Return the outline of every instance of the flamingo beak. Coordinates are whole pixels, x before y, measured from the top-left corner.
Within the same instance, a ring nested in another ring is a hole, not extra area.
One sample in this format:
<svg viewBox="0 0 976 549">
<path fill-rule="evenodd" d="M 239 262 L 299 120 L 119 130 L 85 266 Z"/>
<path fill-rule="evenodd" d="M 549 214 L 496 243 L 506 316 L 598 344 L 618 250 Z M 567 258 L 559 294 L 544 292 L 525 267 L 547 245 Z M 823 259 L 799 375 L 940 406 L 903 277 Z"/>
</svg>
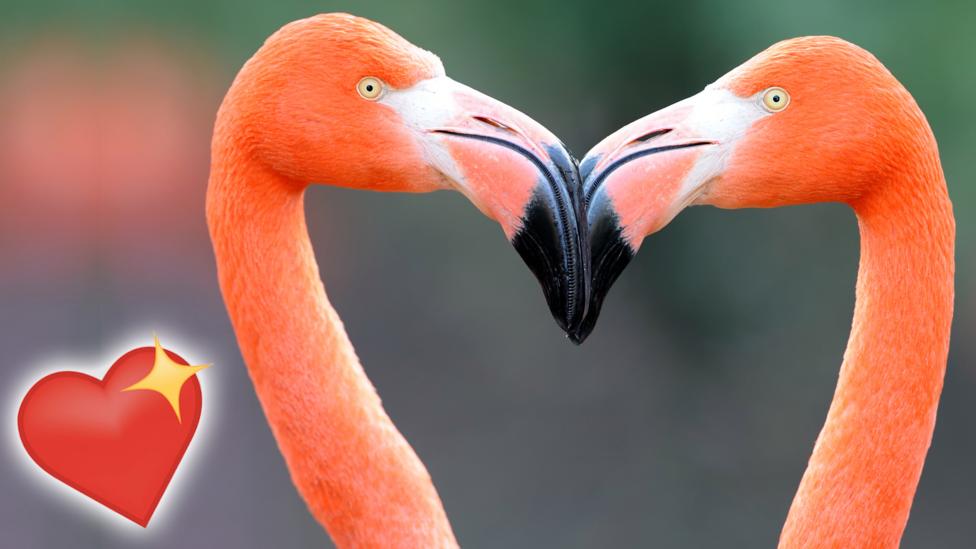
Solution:
<svg viewBox="0 0 976 549">
<path fill-rule="evenodd" d="M 607 293 L 636 253 L 644 237 L 662 228 L 684 207 L 694 202 L 703 188 L 711 156 L 707 154 L 718 141 L 700 137 L 702 133 L 695 129 L 695 98 L 690 98 L 628 125 L 606 138 L 589 152 L 580 164 L 581 175 L 584 180 L 581 200 L 590 255 L 588 304 L 583 320 L 568 336 L 577 344 L 582 343 L 594 329 Z"/>
<path fill-rule="evenodd" d="M 581 323 L 586 302 L 586 281 L 584 277 L 584 256 L 578 218 L 578 189 L 582 187 L 576 162 L 562 144 L 558 143 L 545 145 L 549 162 L 540 171 L 543 175 L 533 191 L 532 198 L 524 210 L 522 226 L 511 239 L 511 243 L 539 282 L 552 315 L 560 327 L 569 334 Z"/>
<path fill-rule="evenodd" d="M 553 318 L 564 331 L 571 333 L 581 323 L 586 301 L 585 256 L 579 226 L 579 196 L 582 185 L 575 159 L 553 134 L 528 116 L 488 96 L 445 77 L 439 77 L 403 94 L 398 111 L 425 114 L 411 118 L 428 137 L 425 143 L 428 158 L 452 186 L 463 193 L 487 216 L 499 222 L 506 236 L 539 282 Z"/>
</svg>

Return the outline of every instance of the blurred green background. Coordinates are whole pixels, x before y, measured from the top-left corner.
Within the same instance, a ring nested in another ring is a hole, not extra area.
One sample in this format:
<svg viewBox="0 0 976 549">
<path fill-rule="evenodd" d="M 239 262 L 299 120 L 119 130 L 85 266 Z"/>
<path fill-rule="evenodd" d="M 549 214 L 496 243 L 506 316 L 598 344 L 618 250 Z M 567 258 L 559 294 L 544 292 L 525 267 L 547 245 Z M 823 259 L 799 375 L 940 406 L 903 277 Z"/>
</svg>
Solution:
<svg viewBox="0 0 976 549">
<path fill-rule="evenodd" d="M 219 296 L 203 215 L 211 124 L 221 96 L 241 64 L 281 24 L 320 12 L 345 11 L 372 18 L 440 55 L 450 75 L 533 116 L 558 134 L 579 157 L 604 136 L 632 120 L 691 94 L 778 39 L 811 34 L 835 34 L 873 51 L 915 96 L 938 138 L 959 229 L 956 317 L 947 380 L 934 441 L 903 543 L 906 548 L 971 548 L 974 535 L 976 439 L 972 429 L 976 315 L 976 190 L 971 179 L 976 129 L 976 2 L 609 1 L 378 2 L 5 2 L 0 7 L 0 345 L 6 357 L 0 390 L 14 404 L 45 354 L 93 354 L 133 330 L 196 341 L 213 356 L 187 357 L 217 364 L 203 377 L 220 395 L 203 413 L 213 415 L 184 489 L 164 497 L 165 517 L 144 532 L 120 532 L 36 486 L 14 437 L 0 464 L 0 529 L 4 547 L 309 547 L 329 544 L 293 489 L 245 373 Z M 827 409 L 850 326 L 858 252 L 856 219 L 840 204 L 739 212 L 695 207 L 649 240 L 611 294 L 595 334 L 581 348 L 571 346 L 551 320 L 537 285 L 495 226 L 455 192 L 410 197 L 316 188 L 307 197 L 310 228 L 327 288 L 390 414 L 427 464 L 464 547 L 773 547 Z"/>
</svg>

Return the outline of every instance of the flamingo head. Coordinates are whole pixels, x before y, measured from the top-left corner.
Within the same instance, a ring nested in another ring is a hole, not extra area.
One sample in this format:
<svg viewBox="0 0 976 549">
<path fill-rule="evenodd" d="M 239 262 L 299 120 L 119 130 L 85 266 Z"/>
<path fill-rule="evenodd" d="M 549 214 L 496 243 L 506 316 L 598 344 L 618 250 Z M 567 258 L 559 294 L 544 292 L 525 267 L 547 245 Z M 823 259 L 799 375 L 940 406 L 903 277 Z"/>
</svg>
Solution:
<svg viewBox="0 0 976 549">
<path fill-rule="evenodd" d="M 724 208 L 771 207 L 827 201 L 851 202 L 870 192 L 900 155 L 906 154 L 904 133 L 926 125 L 905 122 L 922 115 L 908 93 L 874 56 L 857 46 L 833 37 L 807 37 L 781 41 L 739 66 L 697 94 L 625 126 L 596 145 L 579 164 L 585 187 L 582 194 L 591 254 L 590 294 L 584 321 L 570 337 L 579 343 L 592 332 L 607 292 L 647 236 L 665 227 L 685 206 L 706 204 Z"/>
<path fill-rule="evenodd" d="M 581 184 L 574 158 L 551 132 L 518 110 L 447 77 L 438 56 L 413 45 L 381 24 L 346 14 L 326 14 L 291 23 L 274 34 L 243 69 L 228 95 L 236 113 L 227 113 L 243 143 L 237 143 L 272 170 L 301 185 L 311 182 L 379 191 L 424 192 L 442 189 L 457 189 L 487 216 L 495 220 L 540 282 L 552 315 L 566 331 L 580 322 L 585 300 L 576 200 Z"/>
</svg>

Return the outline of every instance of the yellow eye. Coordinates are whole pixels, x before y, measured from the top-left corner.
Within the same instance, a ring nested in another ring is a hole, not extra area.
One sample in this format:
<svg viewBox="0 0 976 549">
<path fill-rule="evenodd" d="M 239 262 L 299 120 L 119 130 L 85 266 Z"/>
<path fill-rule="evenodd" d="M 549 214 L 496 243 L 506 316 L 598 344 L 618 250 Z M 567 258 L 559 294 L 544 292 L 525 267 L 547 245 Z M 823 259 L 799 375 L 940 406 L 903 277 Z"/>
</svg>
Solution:
<svg viewBox="0 0 976 549">
<path fill-rule="evenodd" d="M 787 91 L 782 88 L 776 87 L 772 87 L 763 92 L 762 97 L 762 103 L 765 109 L 771 112 L 778 112 L 783 110 L 790 104 L 790 97 Z"/>
<path fill-rule="evenodd" d="M 373 77 L 364 77 L 357 83 L 357 91 L 363 98 L 372 101 L 378 100 L 385 88 L 385 86 L 380 79 Z"/>
</svg>

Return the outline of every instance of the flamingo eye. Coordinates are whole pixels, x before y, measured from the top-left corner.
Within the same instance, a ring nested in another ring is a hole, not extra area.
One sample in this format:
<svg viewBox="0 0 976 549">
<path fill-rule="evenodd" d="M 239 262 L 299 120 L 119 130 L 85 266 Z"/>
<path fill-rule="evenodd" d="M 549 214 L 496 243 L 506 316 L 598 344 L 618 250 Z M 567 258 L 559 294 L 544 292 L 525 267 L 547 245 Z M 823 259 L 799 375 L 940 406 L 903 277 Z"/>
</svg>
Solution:
<svg viewBox="0 0 976 549">
<path fill-rule="evenodd" d="M 361 79 L 357 85 L 357 90 L 361 97 L 370 101 L 374 101 L 380 98 L 385 88 L 384 84 L 379 78 L 369 76 Z"/>
<path fill-rule="evenodd" d="M 770 112 L 778 112 L 783 110 L 790 104 L 790 98 L 789 94 L 785 89 L 778 87 L 772 87 L 763 92 L 762 97 L 762 104 L 765 109 Z"/>
</svg>

